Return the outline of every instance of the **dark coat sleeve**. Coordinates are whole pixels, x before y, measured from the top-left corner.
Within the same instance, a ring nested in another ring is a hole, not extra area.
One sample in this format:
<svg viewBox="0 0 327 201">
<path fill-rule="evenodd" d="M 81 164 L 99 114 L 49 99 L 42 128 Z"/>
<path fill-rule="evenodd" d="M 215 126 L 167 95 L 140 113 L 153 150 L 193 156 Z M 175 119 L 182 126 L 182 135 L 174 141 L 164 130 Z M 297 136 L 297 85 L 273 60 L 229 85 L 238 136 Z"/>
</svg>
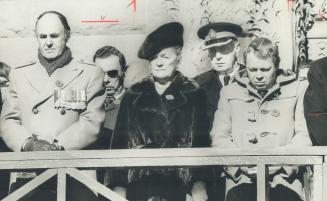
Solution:
<svg viewBox="0 0 327 201">
<path fill-rule="evenodd" d="M 129 109 L 130 111 L 130 104 L 128 100 L 130 95 L 126 95 L 122 100 L 119 110 L 115 127 L 111 141 L 110 148 L 113 149 L 125 149 L 129 148 L 128 145 L 129 128 L 130 122 Z"/>
<path fill-rule="evenodd" d="M 110 149 L 125 149 L 129 148 L 128 143 L 129 137 L 128 139 L 129 134 L 130 118 L 129 114 L 130 106 L 131 104 L 129 100 L 130 98 L 129 94 L 126 94 L 122 100 L 118 114 L 116 123 L 112 138 L 111 137 Z M 112 169 L 108 172 L 109 174 L 109 187 L 113 188 L 114 187 L 118 186 L 123 187 L 127 187 L 128 181 L 128 169 L 126 168 L 118 168 L 116 169 Z"/>
<path fill-rule="evenodd" d="M 306 91 L 304 99 L 304 111 L 311 140 L 314 145 L 323 146 L 327 146 L 327 114 L 326 89 L 327 81 L 326 77 L 327 75 L 323 70 L 322 62 L 318 62 L 311 65 L 310 69 L 308 73 L 308 77 L 309 85 Z M 323 64 L 327 64 L 325 61 Z"/>
<path fill-rule="evenodd" d="M 197 94 L 198 95 L 194 98 L 196 102 L 196 109 L 194 123 L 194 136 L 193 143 L 192 147 L 210 147 L 210 141 L 209 128 L 210 124 L 209 117 L 207 114 L 207 108 L 208 106 L 207 101 L 205 101 L 207 97 L 205 93 L 202 89 L 200 89 Z M 203 166 L 199 167 L 197 167 L 192 169 L 192 179 L 189 186 L 191 191 L 194 182 L 200 181 L 204 182 L 208 185 L 211 185 L 213 181 L 214 177 L 215 168 Z"/>
<path fill-rule="evenodd" d="M 202 89 L 199 89 L 199 90 L 196 97 L 194 97 L 195 101 L 196 101 L 195 105 L 196 109 L 194 123 L 194 133 L 193 138 L 194 136 L 192 147 L 208 147 L 210 146 L 209 127 L 209 118 L 207 114 L 207 110 L 208 106 L 206 99 L 207 97 L 205 93 Z"/>
</svg>

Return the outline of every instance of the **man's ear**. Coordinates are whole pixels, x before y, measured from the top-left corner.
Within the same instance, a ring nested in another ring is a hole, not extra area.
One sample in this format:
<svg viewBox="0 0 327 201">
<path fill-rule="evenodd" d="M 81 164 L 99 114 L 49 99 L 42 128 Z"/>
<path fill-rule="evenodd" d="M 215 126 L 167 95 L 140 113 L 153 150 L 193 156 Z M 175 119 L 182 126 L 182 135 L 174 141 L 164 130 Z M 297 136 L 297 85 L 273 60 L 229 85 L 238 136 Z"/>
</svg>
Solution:
<svg viewBox="0 0 327 201">
<path fill-rule="evenodd" d="M 238 40 L 236 43 L 235 41 L 235 50 L 237 54 L 239 53 L 240 49 L 240 44 Z"/>
<path fill-rule="evenodd" d="M 66 44 L 70 38 L 70 31 L 65 31 L 65 38 Z"/>
<path fill-rule="evenodd" d="M 180 62 L 182 55 L 182 47 L 175 47 L 176 49 L 177 55 L 179 62 Z"/>
<path fill-rule="evenodd" d="M 38 37 L 38 34 L 36 29 L 35 28 L 34 34 L 37 40 Z"/>
<path fill-rule="evenodd" d="M 182 53 L 178 54 L 178 64 L 180 64 L 182 58 L 182 54 L 180 54 Z"/>
</svg>

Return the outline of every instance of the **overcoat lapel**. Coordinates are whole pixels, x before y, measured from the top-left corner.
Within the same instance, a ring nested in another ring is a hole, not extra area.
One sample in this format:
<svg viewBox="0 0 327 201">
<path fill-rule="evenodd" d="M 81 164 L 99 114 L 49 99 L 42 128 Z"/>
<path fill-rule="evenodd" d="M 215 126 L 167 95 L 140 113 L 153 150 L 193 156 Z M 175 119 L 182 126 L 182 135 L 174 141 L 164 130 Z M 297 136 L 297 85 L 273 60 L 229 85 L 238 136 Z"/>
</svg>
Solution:
<svg viewBox="0 0 327 201">
<path fill-rule="evenodd" d="M 38 96 L 35 99 L 34 106 L 36 106 L 43 102 L 49 98 L 54 95 L 54 91 L 57 89 L 63 89 L 68 86 L 71 82 L 83 72 L 83 70 L 77 67 L 79 66 L 74 63 L 73 64 L 69 64 L 69 65 L 62 68 L 58 68 L 50 77 L 47 73 L 45 68 L 40 65 L 36 66 L 34 66 L 28 70 L 32 71 L 33 72 L 26 73 L 26 78 L 27 76 L 28 81 L 34 89 L 38 92 Z"/>
<path fill-rule="evenodd" d="M 24 73 L 25 76 L 29 84 L 40 94 L 45 85 L 45 83 L 49 82 L 49 77 L 47 73 L 45 68 L 43 67 L 39 64 L 40 63 L 27 67 L 25 70 L 28 71 Z"/>
</svg>

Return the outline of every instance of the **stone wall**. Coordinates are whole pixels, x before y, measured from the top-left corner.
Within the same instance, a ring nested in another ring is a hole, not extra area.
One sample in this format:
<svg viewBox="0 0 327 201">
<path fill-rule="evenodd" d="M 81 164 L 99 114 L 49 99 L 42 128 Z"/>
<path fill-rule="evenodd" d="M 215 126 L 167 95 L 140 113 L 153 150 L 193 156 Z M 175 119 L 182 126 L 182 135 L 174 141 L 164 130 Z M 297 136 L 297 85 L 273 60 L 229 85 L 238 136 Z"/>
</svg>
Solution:
<svg viewBox="0 0 327 201">
<path fill-rule="evenodd" d="M 227 21 L 240 24 L 246 32 L 250 33 L 250 37 L 242 38 L 241 43 L 242 47 L 246 46 L 253 36 L 264 36 L 272 39 L 279 44 L 282 58 L 281 64 L 282 68 L 291 68 L 293 64 L 292 16 L 287 7 L 287 1 L 277 0 L 136 0 L 136 13 L 132 6 L 128 6 L 132 0 L 27 0 L 0 0 L 0 6 L 3 10 L 0 14 L 0 60 L 5 62 L 12 66 L 18 66 L 35 59 L 37 45 L 34 36 L 34 26 L 37 16 L 45 10 L 56 10 L 63 13 L 68 19 L 72 29 L 72 35 L 69 45 L 73 51 L 75 57 L 90 61 L 94 52 L 99 48 L 105 45 L 114 45 L 124 53 L 130 63 L 138 61 L 136 53 L 146 34 L 165 22 L 176 21 L 183 23 L 185 30 L 185 44 L 182 62 L 180 68 L 183 73 L 191 77 L 208 69 L 208 60 L 207 53 L 202 51 L 202 41 L 197 38 L 196 32 L 201 25 L 214 21 Z M 83 23 L 82 20 L 109 20 L 120 20 L 115 23 Z M 243 59 L 240 54 L 240 62 Z"/>
</svg>

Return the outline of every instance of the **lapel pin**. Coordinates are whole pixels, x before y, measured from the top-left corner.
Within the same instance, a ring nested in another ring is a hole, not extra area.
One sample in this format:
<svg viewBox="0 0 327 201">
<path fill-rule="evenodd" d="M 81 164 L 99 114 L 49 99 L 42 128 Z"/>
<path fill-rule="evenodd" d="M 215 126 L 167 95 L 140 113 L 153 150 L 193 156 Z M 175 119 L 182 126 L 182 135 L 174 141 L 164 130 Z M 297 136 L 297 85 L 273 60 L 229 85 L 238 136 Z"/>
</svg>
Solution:
<svg viewBox="0 0 327 201">
<path fill-rule="evenodd" d="M 164 97 L 168 100 L 174 100 L 174 96 L 170 94 L 168 94 Z"/>
</svg>

